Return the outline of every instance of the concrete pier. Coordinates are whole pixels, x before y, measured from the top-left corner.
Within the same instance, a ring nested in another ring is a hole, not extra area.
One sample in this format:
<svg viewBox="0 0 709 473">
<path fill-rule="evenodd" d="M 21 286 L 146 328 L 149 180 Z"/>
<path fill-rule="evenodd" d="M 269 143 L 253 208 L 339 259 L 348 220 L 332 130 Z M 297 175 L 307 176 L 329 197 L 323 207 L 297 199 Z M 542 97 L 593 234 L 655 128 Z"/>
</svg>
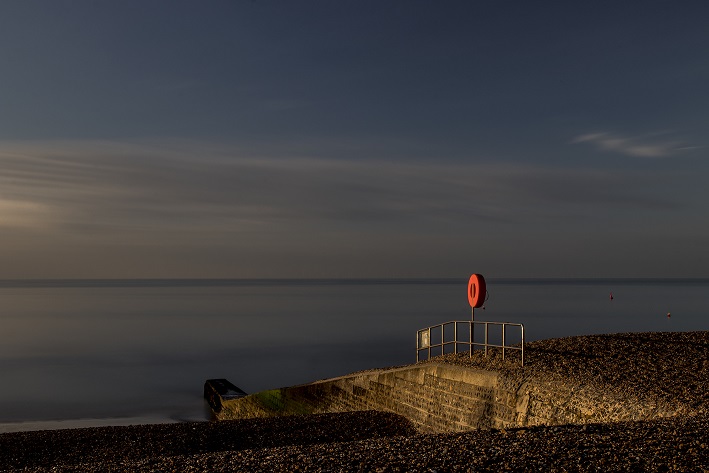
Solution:
<svg viewBox="0 0 709 473">
<path fill-rule="evenodd" d="M 302 385 L 276 389 L 228 399 L 222 397 L 216 419 L 237 419 L 272 416 L 376 410 L 401 414 L 416 425 L 419 431 L 432 433 L 482 429 L 647 420 L 682 415 L 693 415 L 707 411 L 706 392 L 695 381 L 696 375 L 706 375 L 706 331 L 685 334 L 624 334 L 549 340 L 530 343 L 530 363 L 525 368 L 477 353 L 472 359 L 467 354 L 449 355 L 431 361 L 403 367 L 368 371 Z M 684 354 L 683 365 L 672 360 L 678 350 Z M 703 367 L 699 371 L 693 370 L 694 365 Z"/>
</svg>

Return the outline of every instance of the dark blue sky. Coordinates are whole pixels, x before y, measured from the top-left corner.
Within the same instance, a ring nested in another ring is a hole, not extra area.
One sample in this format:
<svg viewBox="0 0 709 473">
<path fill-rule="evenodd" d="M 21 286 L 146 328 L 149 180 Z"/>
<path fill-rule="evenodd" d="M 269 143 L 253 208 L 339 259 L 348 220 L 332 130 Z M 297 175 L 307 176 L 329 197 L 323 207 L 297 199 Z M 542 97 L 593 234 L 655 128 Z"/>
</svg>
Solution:
<svg viewBox="0 0 709 473">
<path fill-rule="evenodd" d="M 491 276 L 707 276 L 709 236 L 707 139 L 709 100 L 709 4 L 702 2 L 654 2 L 280 1 L 22 1 L 0 3 L 0 239 L 1 277 L 262 277 L 459 276 L 478 271 Z"/>
</svg>

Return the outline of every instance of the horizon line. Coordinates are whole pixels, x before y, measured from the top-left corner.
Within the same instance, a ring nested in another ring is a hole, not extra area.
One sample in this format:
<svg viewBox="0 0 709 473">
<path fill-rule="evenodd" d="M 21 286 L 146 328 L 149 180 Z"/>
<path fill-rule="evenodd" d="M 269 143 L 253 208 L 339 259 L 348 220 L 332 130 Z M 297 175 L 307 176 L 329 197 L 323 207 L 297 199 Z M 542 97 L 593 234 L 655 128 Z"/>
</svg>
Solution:
<svg viewBox="0 0 709 473">
<path fill-rule="evenodd" d="M 276 278 L 137 278 L 0 278 L 0 288 L 23 287 L 29 288 L 42 287 L 164 287 L 203 287 L 289 284 L 314 285 L 341 285 L 354 284 L 358 285 L 375 284 L 464 284 L 469 276 L 462 277 L 362 277 Z M 492 284 L 618 284 L 653 284 L 672 283 L 709 284 L 709 277 L 493 277 L 485 279 Z"/>
</svg>

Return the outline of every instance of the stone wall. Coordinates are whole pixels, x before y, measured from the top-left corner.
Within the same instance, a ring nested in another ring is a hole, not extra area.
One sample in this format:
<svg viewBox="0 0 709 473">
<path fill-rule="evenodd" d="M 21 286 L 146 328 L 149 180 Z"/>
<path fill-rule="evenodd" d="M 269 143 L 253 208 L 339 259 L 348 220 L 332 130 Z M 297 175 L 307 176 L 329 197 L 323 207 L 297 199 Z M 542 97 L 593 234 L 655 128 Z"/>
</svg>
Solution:
<svg viewBox="0 0 709 473">
<path fill-rule="evenodd" d="M 399 368 L 365 372 L 303 385 L 261 392 L 238 399 L 222 400 L 220 412 L 214 414 L 219 419 L 228 419 L 367 410 L 389 411 L 405 416 L 423 432 L 439 432 L 462 431 L 479 428 L 497 428 L 648 419 L 678 414 L 682 410 L 650 401 L 642 401 L 602 392 L 591 385 L 572 385 L 559 378 L 512 379 L 495 372 L 440 363 L 427 363 Z"/>
</svg>

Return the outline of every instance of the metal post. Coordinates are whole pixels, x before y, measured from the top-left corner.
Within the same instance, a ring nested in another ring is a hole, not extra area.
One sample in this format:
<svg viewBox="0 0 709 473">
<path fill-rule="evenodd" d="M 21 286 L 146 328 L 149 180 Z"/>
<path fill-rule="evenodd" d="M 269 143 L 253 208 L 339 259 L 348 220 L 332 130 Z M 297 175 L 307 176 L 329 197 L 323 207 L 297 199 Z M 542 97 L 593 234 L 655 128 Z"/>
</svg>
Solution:
<svg viewBox="0 0 709 473">
<path fill-rule="evenodd" d="M 445 352 L 446 340 L 446 324 L 441 324 L 441 354 L 442 356 Z"/>
<path fill-rule="evenodd" d="M 457 354 L 457 321 L 454 321 L 454 354 Z"/>
<path fill-rule="evenodd" d="M 504 361 L 505 357 L 505 344 L 506 346 L 505 337 L 505 325 L 503 322 L 502 327 L 502 358 Z"/>
<path fill-rule="evenodd" d="M 417 348 L 416 353 L 416 362 L 420 361 L 420 351 L 423 347 L 421 345 L 421 336 L 422 330 L 418 330 L 420 331 L 417 331 L 417 339 L 416 344 Z"/>
<path fill-rule="evenodd" d="M 521 363 L 523 367 L 524 365 L 524 360 L 525 362 L 524 353 L 525 338 L 524 335 L 524 325 L 522 325 L 521 328 L 521 348 L 522 346 L 521 353 Z"/>
<path fill-rule="evenodd" d="M 470 333 L 469 331 L 471 344 L 470 347 L 470 355 L 472 358 L 473 351 L 475 346 L 474 343 L 474 327 L 475 325 L 474 320 L 475 322 L 474 315 L 474 308 L 472 308 L 472 315 L 470 329 Z"/>
<path fill-rule="evenodd" d="M 502 359 L 506 360 L 507 353 L 508 349 L 516 350 L 520 350 L 521 354 L 521 365 L 525 366 L 526 359 L 525 350 L 525 329 L 523 324 L 499 322 L 487 322 L 483 321 L 477 322 L 471 320 L 467 321 L 469 327 L 469 340 L 466 342 L 462 340 L 458 340 L 458 334 L 457 323 L 466 323 L 466 321 L 453 321 L 419 330 L 417 333 L 417 342 L 416 362 L 421 361 L 421 351 L 427 350 L 429 360 L 432 356 L 432 348 L 440 346 L 444 354 L 444 348 L 446 343 L 454 343 L 454 353 L 458 354 L 457 343 L 468 344 L 469 350 L 469 356 L 472 357 L 476 346 L 481 344 L 484 348 L 484 355 L 487 356 L 491 348 L 500 347 L 502 352 Z M 521 346 L 507 345 L 507 325 L 520 328 Z M 497 326 L 501 326 L 501 345 L 491 344 L 490 342 L 489 329 L 490 325 Z M 484 325 L 484 338 L 483 343 L 477 343 L 474 338 L 474 329 L 475 325 Z M 454 324 L 454 340 L 451 342 L 445 342 L 445 325 Z M 432 330 L 441 327 L 441 344 L 436 344 L 432 339 Z M 422 343 L 423 338 L 427 341 L 426 346 Z M 425 333 L 427 337 L 421 337 Z"/>
<path fill-rule="evenodd" d="M 428 331 L 428 338 L 429 342 L 428 347 L 428 358 L 430 361 L 431 355 L 431 347 L 432 343 L 431 336 L 431 329 L 429 326 Z"/>
</svg>

